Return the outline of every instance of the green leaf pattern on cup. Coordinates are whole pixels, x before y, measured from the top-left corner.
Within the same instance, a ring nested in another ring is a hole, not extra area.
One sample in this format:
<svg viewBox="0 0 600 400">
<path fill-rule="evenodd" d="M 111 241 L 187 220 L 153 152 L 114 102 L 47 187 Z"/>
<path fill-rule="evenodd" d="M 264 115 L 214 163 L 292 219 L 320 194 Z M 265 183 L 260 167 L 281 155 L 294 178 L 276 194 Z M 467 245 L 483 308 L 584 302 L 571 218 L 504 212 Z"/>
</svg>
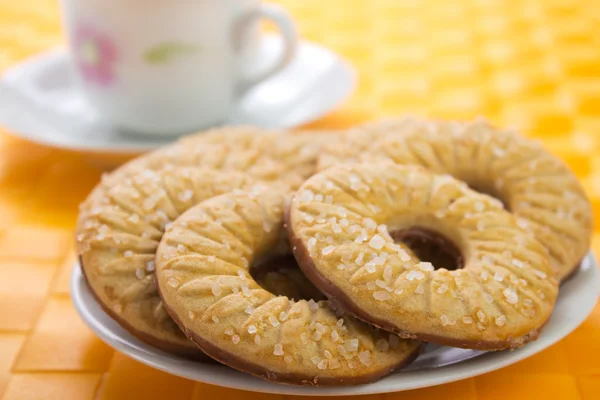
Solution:
<svg viewBox="0 0 600 400">
<path fill-rule="evenodd" d="M 196 45 L 182 42 L 163 42 L 150 48 L 144 52 L 143 57 L 146 63 L 158 65 L 169 63 L 174 58 L 179 56 L 197 52 L 200 48 Z"/>
</svg>

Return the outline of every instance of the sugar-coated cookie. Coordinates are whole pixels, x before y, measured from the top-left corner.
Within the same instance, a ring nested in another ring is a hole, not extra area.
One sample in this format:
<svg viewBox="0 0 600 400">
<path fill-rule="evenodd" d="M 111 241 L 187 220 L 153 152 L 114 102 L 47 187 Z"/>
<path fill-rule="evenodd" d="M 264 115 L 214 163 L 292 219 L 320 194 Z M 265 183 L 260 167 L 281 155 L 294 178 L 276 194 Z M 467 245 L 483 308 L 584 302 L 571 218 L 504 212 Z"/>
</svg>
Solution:
<svg viewBox="0 0 600 400">
<path fill-rule="evenodd" d="M 262 193 L 230 193 L 202 202 L 179 217 L 163 238 L 157 251 L 156 274 L 161 295 L 170 314 L 184 332 L 206 353 L 222 363 L 265 379 L 291 384 L 320 386 L 329 385 L 347 385 L 371 382 L 401 367 L 416 357 L 421 343 L 410 340 L 404 340 L 345 315 L 335 306 L 326 301 L 294 300 L 286 296 L 276 295 L 262 288 L 249 272 L 252 267 L 260 267 L 265 260 L 278 255 L 285 249 L 284 211 L 288 195 L 267 190 Z"/>
<path fill-rule="evenodd" d="M 308 278 L 330 298 L 361 319 L 403 336 L 459 347 L 494 350 L 518 347 L 537 337 L 552 311 L 558 292 L 558 285 L 549 263 L 547 252 L 531 233 L 520 227 L 518 218 L 504 209 L 500 201 L 469 189 L 467 185 L 447 175 L 436 175 L 420 167 L 381 162 L 376 164 L 339 165 L 325 170 L 308 179 L 300 188 L 292 201 L 288 218 L 288 227 L 295 256 Z M 406 243 L 418 236 L 430 238 L 449 249 L 460 269 L 435 268 L 431 263 L 422 261 L 412 253 Z"/>
</svg>

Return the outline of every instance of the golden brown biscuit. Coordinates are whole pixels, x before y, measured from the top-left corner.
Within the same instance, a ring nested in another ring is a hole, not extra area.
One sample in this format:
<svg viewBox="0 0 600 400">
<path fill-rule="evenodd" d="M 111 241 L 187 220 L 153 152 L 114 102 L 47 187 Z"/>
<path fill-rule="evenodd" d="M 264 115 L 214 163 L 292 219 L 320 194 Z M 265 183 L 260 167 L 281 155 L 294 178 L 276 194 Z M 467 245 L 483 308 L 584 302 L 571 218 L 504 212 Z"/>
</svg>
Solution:
<svg viewBox="0 0 600 400">
<path fill-rule="evenodd" d="M 532 231 L 536 237 L 549 251 L 553 268 L 557 271 L 559 279 L 564 279 L 572 273 L 589 250 L 593 227 L 593 220 L 591 206 L 580 183 L 566 165 L 546 151 L 537 143 L 515 133 L 496 129 L 482 120 L 467 123 L 439 122 L 434 123 L 416 122 L 411 131 L 404 131 L 400 134 L 386 134 L 357 158 L 367 162 L 379 162 L 388 158 L 399 164 L 414 164 L 423 166 L 434 172 L 448 174 L 467 183 L 473 189 L 493 196 L 504 202 L 505 208 L 516 216 L 519 225 Z"/>
<path fill-rule="evenodd" d="M 419 342 L 403 340 L 344 315 L 324 301 L 302 300 L 296 301 L 284 296 L 277 296 L 261 288 L 249 273 L 250 267 L 281 253 L 284 235 L 283 214 L 287 196 L 273 191 L 258 193 L 231 193 L 205 201 L 191 209 L 176 220 L 172 229 L 164 235 L 157 252 L 156 274 L 160 292 L 170 314 L 184 332 L 207 354 L 225 364 L 268 380 L 284 383 L 321 386 L 343 384 L 347 385 L 369 382 L 387 374 L 412 360 L 416 355 L 420 346 Z"/>
<path fill-rule="evenodd" d="M 158 171 L 144 170 L 107 190 L 91 209 L 85 210 L 77 231 L 77 247 L 83 271 L 92 292 L 106 311 L 133 334 L 152 345 L 174 353 L 185 355 L 196 355 L 200 353 L 197 347 L 187 340 L 165 311 L 157 291 L 154 270 L 155 251 L 165 229 L 183 212 L 199 201 L 236 189 L 256 187 L 256 182 L 244 174 L 236 172 L 222 172 L 204 168 L 182 167 Z"/>
<path fill-rule="evenodd" d="M 326 295 L 363 320 L 403 336 L 459 347 L 495 350 L 518 347 L 538 336 L 540 330 L 551 314 L 558 290 L 545 250 L 496 199 L 470 190 L 466 185 L 449 176 L 435 175 L 422 168 L 401 166 L 391 163 L 340 165 L 328 169 L 308 179 L 297 192 L 290 207 L 288 227 L 295 256 L 304 272 Z M 405 241 L 412 237 L 425 235 L 450 248 L 463 270 L 435 269 L 430 262 L 422 262 L 409 252 L 405 243 L 395 243 L 393 236 Z"/>
</svg>

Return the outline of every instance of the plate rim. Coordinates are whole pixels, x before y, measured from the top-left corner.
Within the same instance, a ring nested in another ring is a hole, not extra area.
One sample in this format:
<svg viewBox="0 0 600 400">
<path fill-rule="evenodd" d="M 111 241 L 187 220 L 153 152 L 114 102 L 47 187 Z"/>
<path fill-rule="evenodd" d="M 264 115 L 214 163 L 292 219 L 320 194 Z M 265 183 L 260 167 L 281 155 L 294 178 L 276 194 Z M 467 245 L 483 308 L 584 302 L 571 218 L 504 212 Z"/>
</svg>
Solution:
<svg viewBox="0 0 600 400">
<path fill-rule="evenodd" d="M 375 383 L 356 386 L 315 388 L 316 387 L 286 385 L 269 382 L 239 372 L 222 365 L 210 365 L 216 370 L 208 373 L 209 377 L 204 379 L 177 371 L 174 371 L 163 364 L 192 363 L 159 351 L 151 351 L 134 347 L 124 341 L 118 342 L 119 335 L 100 323 L 98 318 L 86 314 L 86 308 L 82 299 L 83 291 L 89 291 L 77 262 L 72 272 L 70 282 L 70 296 L 77 311 L 83 321 L 101 340 L 114 349 L 150 367 L 178 376 L 195 381 L 227 388 L 263 393 L 312 396 L 348 396 L 389 393 L 435 386 L 481 375 L 513 364 L 530 357 L 553 345 L 571 333 L 587 319 L 597 305 L 600 292 L 600 271 L 595 255 L 590 251 L 583 260 L 589 265 L 578 270 L 573 278 L 583 273 L 587 275 L 583 285 L 589 296 L 595 295 L 596 302 L 577 305 L 582 312 L 572 323 L 560 325 L 554 329 L 554 336 L 544 341 L 537 340 L 515 351 L 491 352 L 454 364 L 427 370 L 400 371 Z M 403 375 L 414 380 L 413 384 L 395 384 L 391 380 L 383 388 L 381 384 L 397 375 Z M 242 383 L 227 377 L 231 372 L 245 376 Z M 246 382 L 248 377 L 261 386 L 257 388 Z M 101 313 L 110 318 L 100 307 Z M 567 286 L 572 278 L 564 282 Z M 226 370 L 228 374 L 219 375 Z M 163 359 L 161 364 L 156 358 Z M 155 360 L 147 360 L 150 356 Z"/>
<path fill-rule="evenodd" d="M 137 143 L 133 141 L 112 147 L 108 144 L 100 145 L 88 144 L 83 142 L 77 143 L 66 143 L 47 140 L 45 136 L 36 133 L 24 132 L 28 130 L 12 129 L 1 123 L 0 127 L 11 136 L 53 148 L 92 154 L 107 154 L 134 155 L 151 151 L 174 141 L 177 137 L 159 137 L 146 139 Z M 341 70 L 338 72 L 347 78 L 347 87 L 335 99 L 331 105 L 313 113 L 310 117 L 292 124 L 283 124 L 275 126 L 269 129 L 293 129 L 313 122 L 325 116 L 345 101 L 356 88 L 358 79 L 357 71 L 342 55 L 319 43 L 307 40 L 301 39 L 298 46 L 313 48 L 329 54 L 335 61 L 335 67 Z M 58 60 L 69 56 L 65 45 L 60 45 L 47 49 L 24 59 L 10 66 L 0 73 L 0 90 L 8 93 L 12 92 L 13 96 L 22 97 L 21 92 L 17 91 L 10 83 L 14 74 L 23 68 L 28 68 L 41 60 Z M 266 32 L 262 40 L 278 40 L 278 35 Z M 22 111 L 18 112 L 27 113 Z"/>
</svg>

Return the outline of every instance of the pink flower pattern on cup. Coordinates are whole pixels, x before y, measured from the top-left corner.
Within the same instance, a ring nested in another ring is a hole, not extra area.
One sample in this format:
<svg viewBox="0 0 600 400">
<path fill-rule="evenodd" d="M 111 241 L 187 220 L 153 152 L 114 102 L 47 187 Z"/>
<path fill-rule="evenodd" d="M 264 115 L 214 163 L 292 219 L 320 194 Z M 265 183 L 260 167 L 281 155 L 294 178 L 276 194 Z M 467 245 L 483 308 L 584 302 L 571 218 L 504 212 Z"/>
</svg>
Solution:
<svg viewBox="0 0 600 400">
<path fill-rule="evenodd" d="M 109 85 L 115 81 L 115 73 L 114 69 L 117 58 L 117 50 L 113 41 L 105 35 L 92 26 L 88 25 L 80 25 L 77 29 L 74 36 L 74 50 L 77 65 L 84 79 L 104 87 Z"/>
</svg>

